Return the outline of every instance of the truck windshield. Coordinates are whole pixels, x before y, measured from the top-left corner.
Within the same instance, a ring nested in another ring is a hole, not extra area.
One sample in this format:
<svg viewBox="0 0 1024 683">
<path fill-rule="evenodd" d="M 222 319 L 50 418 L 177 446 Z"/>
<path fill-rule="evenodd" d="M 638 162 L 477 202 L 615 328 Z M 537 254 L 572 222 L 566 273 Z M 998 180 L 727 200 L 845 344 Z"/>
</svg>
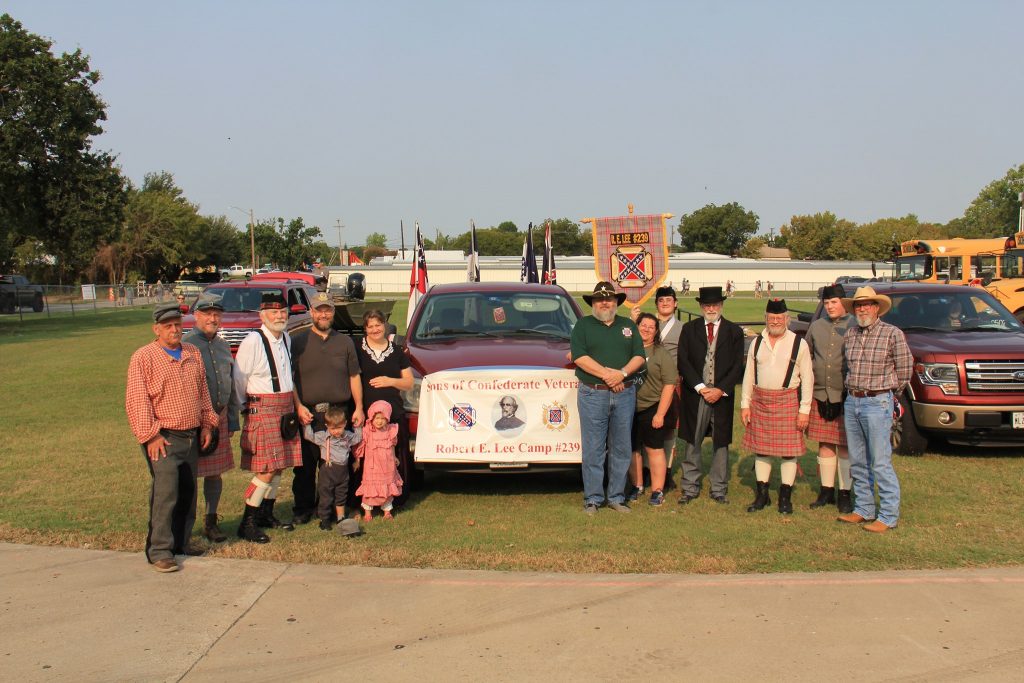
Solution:
<svg viewBox="0 0 1024 683">
<path fill-rule="evenodd" d="M 259 310 L 263 292 L 281 294 L 281 288 L 269 289 L 263 289 L 254 287 L 238 288 L 224 287 L 220 288 L 210 287 L 206 291 L 221 297 L 221 302 L 226 312 L 250 312 Z"/>
<path fill-rule="evenodd" d="M 983 330 L 1020 332 L 1024 329 L 1014 316 L 985 290 L 978 288 L 964 288 L 964 292 L 955 294 L 937 294 L 921 293 L 892 295 L 892 309 L 881 319 L 904 330 L 961 331 Z"/>
<path fill-rule="evenodd" d="M 919 255 L 915 256 L 902 256 L 897 259 L 894 265 L 893 281 L 914 281 L 928 279 L 930 274 L 931 262 L 931 257 L 927 255 Z"/>
<path fill-rule="evenodd" d="M 418 340 L 442 339 L 455 337 L 539 335 L 569 338 L 577 318 L 568 298 L 558 293 L 551 294 L 507 292 L 468 292 L 462 293 L 440 294 L 428 297 L 423 303 L 425 307 L 412 337 Z"/>
</svg>

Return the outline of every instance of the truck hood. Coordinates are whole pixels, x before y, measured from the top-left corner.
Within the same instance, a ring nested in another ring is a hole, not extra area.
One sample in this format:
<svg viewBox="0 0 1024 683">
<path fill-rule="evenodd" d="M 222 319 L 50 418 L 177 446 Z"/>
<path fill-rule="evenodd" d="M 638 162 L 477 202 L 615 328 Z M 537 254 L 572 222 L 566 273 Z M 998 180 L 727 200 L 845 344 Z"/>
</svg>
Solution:
<svg viewBox="0 0 1024 683">
<path fill-rule="evenodd" d="M 509 338 L 461 338 L 424 344 L 408 343 L 407 350 L 412 366 L 422 375 L 447 370 L 478 367 L 511 366 L 566 368 L 571 369 L 575 367 L 567 358 L 569 341 L 532 336 Z"/>
<path fill-rule="evenodd" d="M 1009 354 L 1015 356 L 1024 356 L 1024 333 L 1012 331 L 940 332 L 921 332 L 909 331 L 904 333 L 915 356 L 920 357 L 927 354 L 953 354 L 965 357 L 982 357 L 994 354 Z"/>
</svg>

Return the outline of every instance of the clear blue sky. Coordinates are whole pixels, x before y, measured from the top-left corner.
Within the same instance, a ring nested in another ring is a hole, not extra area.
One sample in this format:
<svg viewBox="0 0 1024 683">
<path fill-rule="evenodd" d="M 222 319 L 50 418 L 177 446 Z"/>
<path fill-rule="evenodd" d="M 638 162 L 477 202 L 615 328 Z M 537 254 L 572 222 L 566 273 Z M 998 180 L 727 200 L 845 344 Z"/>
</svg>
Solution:
<svg viewBox="0 0 1024 683">
<path fill-rule="evenodd" d="M 116 153 L 125 172 L 137 184 L 148 171 L 168 170 L 203 213 L 225 215 L 242 226 L 247 218 L 229 207 L 254 208 L 257 217 L 302 217 L 336 243 L 335 219 L 343 220 L 345 242 L 359 245 L 370 231 L 385 232 L 396 246 L 400 219 L 405 220 L 407 240 L 416 219 L 427 232 L 463 233 L 472 217 L 479 227 L 513 219 L 522 229 L 531 219 L 620 215 L 632 201 L 638 212 L 687 214 L 709 203 L 737 202 L 759 215 L 762 233 L 780 227 L 793 215 L 828 210 L 856 222 L 915 213 L 923 220 L 943 222 L 960 215 L 982 187 L 1024 161 L 1023 2 L 531 2 L 143 2 L 7 0 L 4 8 L 31 31 L 51 38 L 59 51 L 81 47 L 104 77 L 98 88 L 108 105 L 108 123 L 96 146 Z"/>
</svg>

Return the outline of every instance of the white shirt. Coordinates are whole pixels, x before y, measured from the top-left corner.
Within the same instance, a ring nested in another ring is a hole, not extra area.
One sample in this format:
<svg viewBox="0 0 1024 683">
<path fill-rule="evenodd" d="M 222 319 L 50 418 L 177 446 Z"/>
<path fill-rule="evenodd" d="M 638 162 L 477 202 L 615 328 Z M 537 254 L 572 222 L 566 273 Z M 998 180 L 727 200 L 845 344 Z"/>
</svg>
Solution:
<svg viewBox="0 0 1024 683">
<path fill-rule="evenodd" d="M 259 332 L 253 331 L 248 334 L 240 345 L 235 360 L 234 382 L 237 394 L 242 400 L 243 408 L 247 403 L 245 396 L 252 394 L 269 394 L 274 393 L 269 364 Z M 260 328 L 267 338 L 276 362 L 281 393 L 291 393 L 294 387 L 292 377 L 289 345 L 285 342 L 286 332 L 276 339 L 273 334 L 265 325 Z"/>
<path fill-rule="evenodd" d="M 754 382 L 754 365 L 758 367 L 758 387 L 775 390 L 794 387 L 794 381 L 799 389 L 799 413 L 806 415 L 810 414 L 814 385 L 812 360 L 807 345 L 788 329 L 773 347 L 769 341 L 770 337 L 766 328 L 761 334 L 763 338 L 755 360 L 754 351 L 757 346 L 755 338 L 748 349 L 741 398 L 741 409 L 749 408 L 753 392 Z M 789 387 L 782 387 L 788 369 L 794 343 L 799 343 L 798 353 Z"/>
</svg>

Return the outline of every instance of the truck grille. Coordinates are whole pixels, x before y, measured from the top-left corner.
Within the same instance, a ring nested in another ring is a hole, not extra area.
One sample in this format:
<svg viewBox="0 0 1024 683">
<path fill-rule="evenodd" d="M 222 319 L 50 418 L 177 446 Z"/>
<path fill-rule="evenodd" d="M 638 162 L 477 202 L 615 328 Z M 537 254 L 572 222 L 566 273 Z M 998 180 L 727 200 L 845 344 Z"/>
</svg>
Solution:
<svg viewBox="0 0 1024 683">
<path fill-rule="evenodd" d="M 1024 360 L 967 360 L 965 364 L 968 389 L 973 391 L 990 392 L 1019 392 L 1024 393 Z"/>
<path fill-rule="evenodd" d="M 249 333 L 258 329 L 259 328 L 223 328 L 218 331 L 218 335 L 226 341 L 228 342 L 231 348 L 237 348 L 244 339 Z"/>
</svg>

